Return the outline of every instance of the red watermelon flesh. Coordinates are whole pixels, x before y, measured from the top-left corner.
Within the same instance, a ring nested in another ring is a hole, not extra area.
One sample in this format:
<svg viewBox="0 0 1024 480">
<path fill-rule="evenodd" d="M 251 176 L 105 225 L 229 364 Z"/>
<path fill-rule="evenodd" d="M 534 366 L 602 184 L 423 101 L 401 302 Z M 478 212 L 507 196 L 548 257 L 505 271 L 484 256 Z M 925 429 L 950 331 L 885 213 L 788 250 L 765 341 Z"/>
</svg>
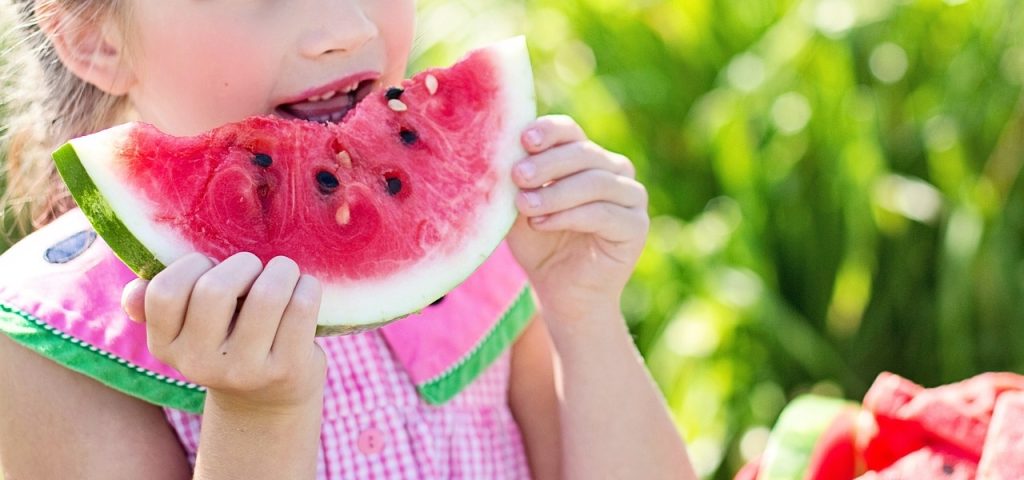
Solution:
<svg viewBox="0 0 1024 480">
<path fill-rule="evenodd" d="M 1024 478 L 1024 393 L 1014 392 L 1000 395 L 996 404 L 985 442 L 978 473 L 978 480 L 1018 480 Z"/>
<path fill-rule="evenodd" d="M 892 416 L 896 416 L 899 409 L 911 401 L 918 393 L 925 391 L 923 387 L 900 376 L 889 372 L 883 372 L 878 375 L 865 396 L 863 403 L 864 408 L 877 414 Z"/>
<path fill-rule="evenodd" d="M 884 470 L 867 472 L 856 480 L 974 480 L 977 469 L 977 462 L 953 452 L 934 447 L 925 447 L 904 457 Z"/>
<path fill-rule="evenodd" d="M 881 470 L 891 465 L 903 457 L 924 447 L 929 443 L 927 434 L 917 421 L 903 418 L 900 409 L 909 403 L 925 389 L 919 385 L 897 375 L 884 371 L 876 379 L 865 396 L 863 403 L 864 409 L 874 414 L 875 431 L 864 448 L 863 456 L 866 468 L 870 470 Z"/>
<path fill-rule="evenodd" d="M 818 440 L 814 447 L 805 477 L 808 480 L 851 480 L 857 475 L 857 455 L 855 443 L 857 431 L 857 420 L 860 410 L 852 407 L 840 413 Z"/>
<path fill-rule="evenodd" d="M 518 140 L 522 130 L 535 116 L 531 70 L 522 37 L 475 51 L 451 68 L 427 70 L 395 87 L 374 92 L 357 104 L 338 125 L 268 117 L 251 118 L 193 137 L 171 137 L 146 124 L 128 124 L 73 141 L 54 154 L 58 168 L 86 216 L 125 263 L 147 279 L 179 257 L 195 250 L 219 260 L 241 251 L 252 252 L 265 262 L 281 254 L 296 260 L 303 272 L 316 276 L 325 286 L 320 319 L 321 333 L 343 332 L 384 323 L 423 308 L 465 279 L 500 243 L 516 216 L 511 164 L 526 156 Z"/>
</svg>

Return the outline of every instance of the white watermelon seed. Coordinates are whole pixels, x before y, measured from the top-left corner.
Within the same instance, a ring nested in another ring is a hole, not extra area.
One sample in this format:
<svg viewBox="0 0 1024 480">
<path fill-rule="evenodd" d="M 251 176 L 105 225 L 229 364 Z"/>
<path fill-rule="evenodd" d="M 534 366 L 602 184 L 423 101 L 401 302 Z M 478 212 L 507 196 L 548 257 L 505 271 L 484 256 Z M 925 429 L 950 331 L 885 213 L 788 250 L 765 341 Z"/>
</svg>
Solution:
<svg viewBox="0 0 1024 480">
<path fill-rule="evenodd" d="M 350 210 L 347 203 L 341 205 L 336 212 L 336 220 L 337 224 L 343 226 L 348 224 L 350 220 Z"/>
<path fill-rule="evenodd" d="M 390 109 L 396 112 L 403 112 L 408 110 L 408 107 L 401 101 L 397 99 L 392 99 L 388 101 L 388 105 Z"/>
<path fill-rule="evenodd" d="M 438 81 L 436 77 L 432 74 L 428 74 L 425 78 L 425 85 L 430 95 L 433 96 L 437 92 L 438 86 Z"/>
<path fill-rule="evenodd" d="M 347 151 L 342 150 L 337 153 L 337 160 L 340 165 L 347 168 L 351 168 L 352 165 L 350 153 L 349 155 Z"/>
</svg>

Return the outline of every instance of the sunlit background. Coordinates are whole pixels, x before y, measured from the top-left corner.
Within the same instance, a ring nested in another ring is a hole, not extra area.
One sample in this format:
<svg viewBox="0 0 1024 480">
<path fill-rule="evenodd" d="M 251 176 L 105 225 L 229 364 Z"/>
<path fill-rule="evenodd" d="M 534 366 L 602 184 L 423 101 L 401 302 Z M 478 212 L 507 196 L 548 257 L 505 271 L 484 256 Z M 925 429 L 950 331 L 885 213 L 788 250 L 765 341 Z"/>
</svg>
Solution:
<svg viewBox="0 0 1024 480">
<path fill-rule="evenodd" d="M 989 370 L 1024 371 L 1024 197 L 1020 176 L 1024 158 L 1024 7 L 1019 0 L 559 0 L 421 0 L 416 67 L 449 63 L 471 46 L 525 32 L 532 51 L 541 111 L 574 115 L 595 141 L 632 157 L 651 193 L 653 225 L 648 247 L 624 301 L 637 344 L 666 395 L 701 475 L 725 480 L 762 449 L 769 429 L 782 407 L 797 394 L 807 391 L 859 399 L 878 371 L 891 370 L 930 386 Z"/>
</svg>

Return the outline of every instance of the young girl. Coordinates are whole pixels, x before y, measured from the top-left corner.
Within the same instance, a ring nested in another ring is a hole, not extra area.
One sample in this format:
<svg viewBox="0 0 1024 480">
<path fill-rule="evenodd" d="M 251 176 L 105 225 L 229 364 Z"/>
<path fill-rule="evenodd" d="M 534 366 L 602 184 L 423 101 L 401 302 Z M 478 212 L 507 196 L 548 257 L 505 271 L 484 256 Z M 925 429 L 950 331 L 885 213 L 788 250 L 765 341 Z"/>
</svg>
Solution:
<svg viewBox="0 0 1024 480">
<path fill-rule="evenodd" d="M 539 311 L 504 342 L 489 339 L 493 358 L 478 356 L 474 346 L 445 368 L 458 368 L 467 357 L 484 364 L 444 402 L 427 402 L 415 383 L 424 358 L 448 347 L 439 329 L 471 328 L 474 314 L 464 309 L 445 321 L 416 323 L 416 316 L 392 324 L 398 327 L 342 337 L 313 338 L 321 289 L 285 257 L 264 263 L 244 252 L 215 263 L 198 253 L 183 257 L 147 283 L 132 278 L 68 203 L 47 156 L 38 151 L 131 118 L 149 122 L 168 133 L 190 135 L 253 115 L 305 115 L 302 107 L 284 103 L 324 85 L 333 85 L 357 72 L 371 72 L 375 89 L 398 83 L 404 75 L 414 30 L 414 0 L 5 0 L 4 8 L 17 9 L 38 62 L 19 69 L 19 77 L 46 94 L 24 111 L 38 126 L 13 125 L 9 147 L 9 197 L 33 199 L 46 225 L 7 251 L 0 263 L 0 386 L 0 456 L 7 479 L 178 478 L 694 478 L 684 446 L 630 339 L 619 308 L 620 295 L 644 244 L 647 229 L 646 194 L 629 161 L 592 143 L 570 117 L 543 117 L 524 130 L 521 141 L 529 154 L 510 173 L 521 189 L 516 201 L 521 214 L 504 247 L 475 276 L 473 295 L 518 289 L 507 280 L 525 272 Z M 204 393 L 201 417 L 174 407 L 177 397 L 153 386 L 157 382 Z"/>
</svg>

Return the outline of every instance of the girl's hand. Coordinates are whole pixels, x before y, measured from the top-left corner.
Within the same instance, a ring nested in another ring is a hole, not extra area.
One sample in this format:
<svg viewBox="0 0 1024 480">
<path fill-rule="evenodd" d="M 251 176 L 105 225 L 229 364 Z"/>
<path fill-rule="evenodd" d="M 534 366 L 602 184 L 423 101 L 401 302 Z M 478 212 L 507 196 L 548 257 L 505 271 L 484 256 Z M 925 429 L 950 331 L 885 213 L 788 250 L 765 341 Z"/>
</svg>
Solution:
<svg viewBox="0 0 1024 480">
<path fill-rule="evenodd" d="M 217 401 L 219 407 L 254 413 L 276 413 L 320 403 L 326 368 L 325 354 L 313 340 L 321 296 L 320 284 L 311 276 L 301 275 L 295 262 L 285 257 L 273 258 L 266 266 L 252 253 L 239 253 L 216 265 L 207 257 L 195 252 L 174 262 L 148 282 L 137 280 L 125 287 L 122 303 L 130 317 L 146 324 L 149 350 L 157 358 L 175 368 L 192 381 L 208 388 L 208 399 Z"/>
<path fill-rule="evenodd" d="M 618 312 L 621 294 L 643 248 L 649 227 L 649 218 L 646 211 L 648 198 L 645 188 L 635 180 L 635 169 L 629 159 L 606 150 L 590 141 L 574 120 L 565 116 L 548 116 L 539 119 L 529 126 L 522 135 L 522 142 L 530 156 L 514 166 L 513 179 L 521 190 L 515 201 L 520 215 L 508 238 L 512 251 L 527 273 L 546 315 L 577 319 L 596 313 Z"/>
</svg>

